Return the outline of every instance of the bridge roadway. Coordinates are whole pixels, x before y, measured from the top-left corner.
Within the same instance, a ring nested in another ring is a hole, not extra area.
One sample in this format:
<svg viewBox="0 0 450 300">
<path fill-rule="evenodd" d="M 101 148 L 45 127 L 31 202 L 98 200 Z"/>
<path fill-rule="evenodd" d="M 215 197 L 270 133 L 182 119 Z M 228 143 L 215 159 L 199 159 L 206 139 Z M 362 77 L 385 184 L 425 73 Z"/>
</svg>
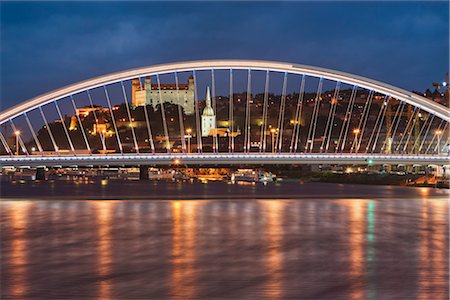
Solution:
<svg viewBox="0 0 450 300">
<path fill-rule="evenodd" d="M 314 154 L 294 153 L 290 154 L 270 153 L 210 153 L 170 154 L 160 153 L 156 154 L 113 154 L 105 155 L 101 154 L 85 155 L 81 155 L 39 156 L 35 155 L 25 156 L 0 156 L 0 167 L 58 167 L 81 166 L 130 166 L 147 165 L 151 166 L 184 165 L 190 166 L 241 165 L 272 165 L 277 164 L 282 165 L 301 164 L 364 165 L 370 164 L 377 165 L 387 164 L 394 165 L 404 164 L 405 165 L 421 165 L 425 166 L 432 165 L 450 165 L 450 156 L 446 155 L 407 155 L 365 154 Z"/>
</svg>

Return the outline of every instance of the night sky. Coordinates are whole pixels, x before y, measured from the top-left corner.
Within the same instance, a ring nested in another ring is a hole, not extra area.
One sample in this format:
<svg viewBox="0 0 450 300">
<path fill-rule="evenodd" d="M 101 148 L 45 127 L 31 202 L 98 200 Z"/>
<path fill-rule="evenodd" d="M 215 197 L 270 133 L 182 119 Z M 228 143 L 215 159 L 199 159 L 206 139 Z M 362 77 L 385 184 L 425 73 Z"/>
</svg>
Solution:
<svg viewBox="0 0 450 300">
<path fill-rule="evenodd" d="M 301 2 L 169 2 L 165 3 L 151 2 L 99 2 L 95 3 L 69 2 L 23 3 L 11 2 L 1 2 L 1 105 L 2 109 L 61 86 L 107 73 L 148 65 L 178 61 L 225 58 L 275 60 L 319 66 L 357 74 L 392 84 L 410 90 L 423 90 L 430 88 L 433 81 L 443 81 L 449 65 L 449 3 L 444 2 L 321 2 L 317 3 Z"/>
</svg>

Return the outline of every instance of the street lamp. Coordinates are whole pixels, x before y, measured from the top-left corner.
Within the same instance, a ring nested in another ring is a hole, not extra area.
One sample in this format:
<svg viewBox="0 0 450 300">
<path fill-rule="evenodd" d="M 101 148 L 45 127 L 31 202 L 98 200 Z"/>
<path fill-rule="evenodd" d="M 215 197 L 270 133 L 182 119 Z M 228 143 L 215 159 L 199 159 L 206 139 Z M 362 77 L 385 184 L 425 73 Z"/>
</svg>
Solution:
<svg viewBox="0 0 450 300">
<path fill-rule="evenodd" d="M 275 151 L 275 137 L 276 129 L 274 128 L 272 128 L 270 129 L 271 137 L 272 153 L 276 152 Z"/>
<path fill-rule="evenodd" d="M 443 132 L 441 130 L 437 130 L 435 133 L 437 136 L 438 142 L 437 147 L 438 145 L 438 155 L 440 155 L 440 144 L 441 136 Z"/>
<path fill-rule="evenodd" d="M 359 132 L 360 134 L 360 130 L 359 128 L 355 128 L 353 131 L 353 132 L 355 136 L 354 140 L 354 144 L 355 152 L 357 151 L 358 140 L 357 140 Z M 353 151 L 353 146 L 352 149 Z"/>
<path fill-rule="evenodd" d="M 185 136 L 188 140 L 188 151 L 186 152 L 190 153 L 191 151 L 191 142 L 192 134 L 191 136 L 192 130 L 193 129 L 190 128 L 186 129 L 186 131 L 187 135 Z"/>
<path fill-rule="evenodd" d="M 16 155 L 19 155 L 19 143 L 20 131 L 16 130 L 18 131 L 15 131 L 14 133 L 16 137 Z"/>
</svg>

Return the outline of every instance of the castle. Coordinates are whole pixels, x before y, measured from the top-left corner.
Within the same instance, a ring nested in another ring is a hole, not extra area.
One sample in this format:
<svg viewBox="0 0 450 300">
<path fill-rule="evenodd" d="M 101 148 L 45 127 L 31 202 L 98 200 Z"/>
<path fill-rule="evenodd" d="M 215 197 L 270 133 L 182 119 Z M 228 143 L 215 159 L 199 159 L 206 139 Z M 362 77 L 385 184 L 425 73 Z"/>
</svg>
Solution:
<svg viewBox="0 0 450 300">
<path fill-rule="evenodd" d="M 151 105 L 155 111 L 158 104 L 167 102 L 172 104 L 176 104 L 183 107 L 185 115 L 190 115 L 194 114 L 194 79 L 191 75 L 188 79 L 187 84 L 178 84 L 178 93 L 176 84 L 160 84 L 160 88 L 157 84 L 151 83 L 151 79 L 148 75 L 145 79 L 143 87 L 139 79 L 132 79 L 132 106 L 138 106 Z"/>
</svg>

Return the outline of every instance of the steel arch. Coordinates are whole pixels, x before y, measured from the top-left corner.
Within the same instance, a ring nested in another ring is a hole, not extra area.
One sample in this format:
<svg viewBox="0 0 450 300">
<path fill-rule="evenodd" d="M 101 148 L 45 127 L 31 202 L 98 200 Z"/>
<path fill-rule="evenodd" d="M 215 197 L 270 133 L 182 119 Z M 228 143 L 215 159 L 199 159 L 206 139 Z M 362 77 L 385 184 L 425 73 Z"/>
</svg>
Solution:
<svg viewBox="0 0 450 300">
<path fill-rule="evenodd" d="M 448 108 L 432 101 L 424 97 L 397 87 L 385 83 L 348 73 L 322 68 L 304 65 L 281 62 L 250 60 L 205 60 L 187 62 L 171 63 L 132 69 L 101 76 L 67 86 L 41 95 L 23 102 L 0 113 L 0 125 L 6 122 L 10 119 L 14 118 L 23 113 L 56 100 L 94 88 L 140 77 L 153 75 L 196 70 L 227 69 L 245 69 L 281 72 L 318 77 L 357 86 L 387 95 L 412 105 L 430 113 L 450 123 L 450 112 Z"/>
</svg>

